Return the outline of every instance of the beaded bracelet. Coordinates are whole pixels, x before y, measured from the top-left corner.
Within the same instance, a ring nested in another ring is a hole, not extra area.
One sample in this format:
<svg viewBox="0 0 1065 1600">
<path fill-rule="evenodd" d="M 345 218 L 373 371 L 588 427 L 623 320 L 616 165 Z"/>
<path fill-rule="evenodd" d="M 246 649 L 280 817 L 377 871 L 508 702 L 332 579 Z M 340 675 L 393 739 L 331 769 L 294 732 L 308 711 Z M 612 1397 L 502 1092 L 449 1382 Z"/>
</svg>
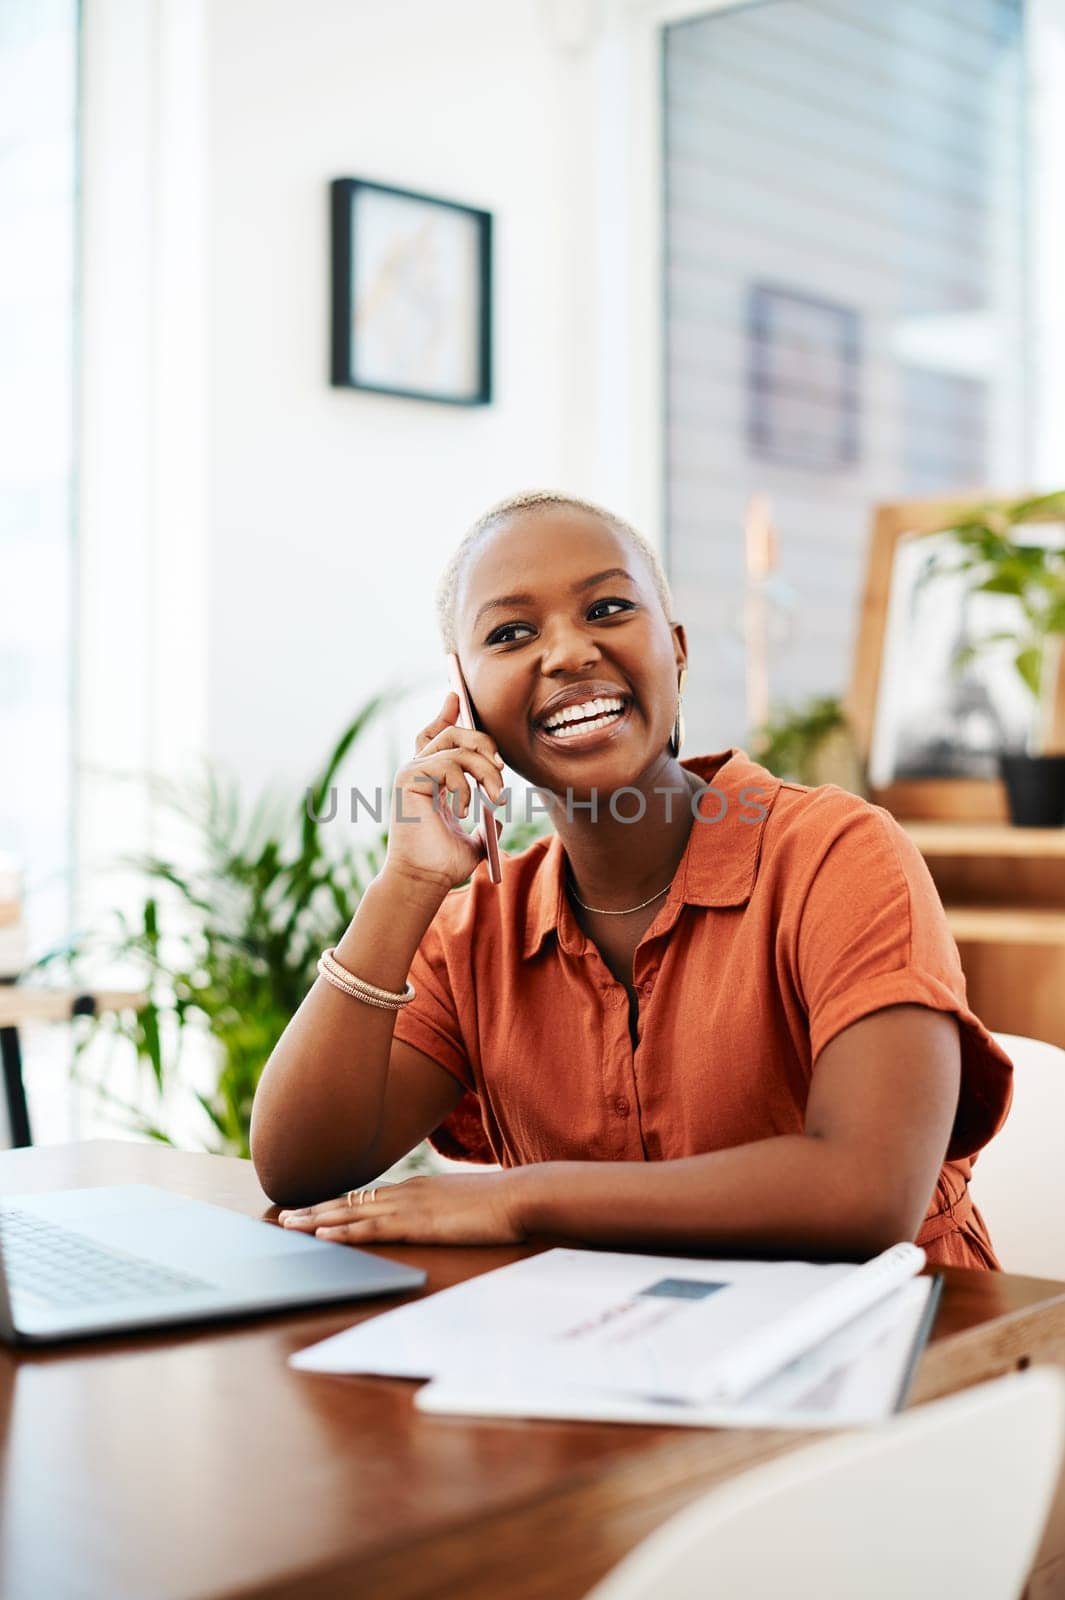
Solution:
<svg viewBox="0 0 1065 1600">
<path fill-rule="evenodd" d="M 397 1010 L 409 1004 L 415 997 L 416 992 L 413 985 L 407 980 L 403 993 L 395 993 L 370 984 L 352 974 L 335 960 L 333 946 L 324 951 L 318 961 L 317 970 L 320 976 L 343 992 L 370 1005 L 383 1009 Z"/>
</svg>

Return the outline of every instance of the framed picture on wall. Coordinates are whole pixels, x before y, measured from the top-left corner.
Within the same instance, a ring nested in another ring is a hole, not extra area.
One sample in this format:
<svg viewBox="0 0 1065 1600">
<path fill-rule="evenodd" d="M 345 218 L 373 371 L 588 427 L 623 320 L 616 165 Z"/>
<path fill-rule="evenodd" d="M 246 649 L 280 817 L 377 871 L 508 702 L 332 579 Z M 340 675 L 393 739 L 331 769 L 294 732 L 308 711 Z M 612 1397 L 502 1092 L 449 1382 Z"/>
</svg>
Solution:
<svg viewBox="0 0 1065 1600">
<path fill-rule="evenodd" d="M 860 327 L 858 311 L 788 288 L 755 282 L 748 293 L 748 440 L 753 456 L 783 465 L 822 471 L 853 466 L 859 459 Z"/>
<path fill-rule="evenodd" d="M 351 177 L 332 181 L 332 385 L 458 405 L 485 405 L 491 401 L 491 214 L 447 200 Z"/>
</svg>

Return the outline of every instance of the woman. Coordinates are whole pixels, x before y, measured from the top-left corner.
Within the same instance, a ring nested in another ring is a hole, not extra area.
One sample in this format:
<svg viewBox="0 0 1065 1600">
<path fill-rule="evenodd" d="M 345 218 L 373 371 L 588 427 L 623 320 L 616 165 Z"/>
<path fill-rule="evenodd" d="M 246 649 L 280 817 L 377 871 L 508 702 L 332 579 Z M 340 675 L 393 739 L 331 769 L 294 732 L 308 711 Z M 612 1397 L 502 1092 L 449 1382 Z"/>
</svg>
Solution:
<svg viewBox="0 0 1065 1600">
<path fill-rule="evenodd" d="M 622 521 L 583 501 L 531 494 L 498 505 L 470 531 L 446 572 L 438 600 L 445 646 L 458 652 L 481 731 L 459 730 L 457 697 L 450 693 L 396 778 L 387 861 L 268 1062 L 255 1101 L 251 1146 L 264 1189 L 285 1206 L 284 1224 L 348 1242 L 510 1243 L 541 1233 L 594 1244 L 860 1258 L 915 1236 L 935 1263 L 998 1266 L 968 1191 L 971 1157 L 1001 1125 L 1009 1105 L 1012 1066 L 967 1006 L 959 959 L 926 867 L 905 834 L 885 812 L 839 790 L 783 784 L 738 751 L 679 759 L 687 643 L 654 552 Z M 465 834 L 441 794 L 465 817 L 474 783 L 499 803 L 504 762 L 548 797 L 555 834 L 503 863 L 503 884 L 491 885 L 476 837 Z M 433 1130 L 440 1147 L 498 1162 L 501 1172 L 420 1177 L 368 1191 L 364 1187 Z"/>
</svg>

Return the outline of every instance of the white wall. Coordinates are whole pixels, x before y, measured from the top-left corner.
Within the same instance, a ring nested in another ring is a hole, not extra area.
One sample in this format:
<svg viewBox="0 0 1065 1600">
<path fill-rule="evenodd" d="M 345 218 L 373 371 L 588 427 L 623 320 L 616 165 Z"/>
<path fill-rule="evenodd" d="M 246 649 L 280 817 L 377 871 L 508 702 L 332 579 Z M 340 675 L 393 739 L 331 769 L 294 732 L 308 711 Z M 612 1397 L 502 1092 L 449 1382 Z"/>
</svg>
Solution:
<svg viewBox="0 0 1065 1600">
<path fill-rule="evenodd" d="M 273 779 L 300 787 L 360 700 L 390 680 L 429 683 L 347 776 L 364 787 L 382 781 L 437 704 L 442 682 L 431 600 L 436 576 L 466 525 L 493 499 L 521 488 L 551 485 L 604 500 L 658 540 L 661 515 L 657 16 L 693 8 L 692 0 L 308 0 L 297 9 L 287 0 L 83 0 L 85 46 L 84 399 L 86 474 L 82 498 L 80 857 L 84 914 L 94 905 L 87 877 L 119 850 L 159 842 L 160 818 L 141 782 L 117 787 L 100 769 L 184 773 L 203 755 L 235 771 L 249 796 Z M 336 175 L 363 176 L 484 206 L 495 215 L 494 404 L 480 411 L 332 389 L 328 382 L 328 182 Z"/>
<path fill-rule="evenodd" d="M 402 750 L 443 694 L 431 603 L 435 577 L 465 527 L 496 497 L 534 485 L 592 488 L 573 442 L 581 400 L 573 365 L 574 299 L 582 270 L 570 224 L 574 177 L 567 129 L 572 61 L 535 0 L 316 0 L 295 10 L 289 0 L 212 0 L 208 35 L 210 368 L 209 754 L 234 766 L 250 790 L 274 775 L 302 782 L 357 703 L 388 680 L 428 677 L 432 686 L 394 719 Z M 492 406 L 470 410 L 329 387 L 328 181 L 353 175 L 448 197 L 492 211 L 495 219 L 495 397 Z M 381 755 L 352 764 L 354 781 L 388 782 Z"/>
<path fill-rule="evenodd" d="M 606 500 L 656 539 L 661 536 L 660 99 L 657 23 L 715 9 L 719 0 L 304 0 L 83 0 L 86 39 L 83 578 L 81 663 L 82 863 L 87 868 L 151 830 L 150 808 L 83 778 L 92 765 L 185 770 L 200 753 L 231 766 L 250 794 L 272 777 L 299 786 L 358 701 L 391 678 L 432 683 L 393 718 L 392 739 L 353 764 L 352 781 L 387 783 L 390 762 L 434 708 L 441 685 L 431 602 L 436 573 L 463 528 L 494 497 L 525 486 L 552 484 Z M 328 386 L 328 180 L 340 174 L 365 176 L 482 205 L 495 213 L 495 403 L 473 412 Z M 1040 428 L 1039 480 L 1054 478 L 1058 429 Z M 1063 0 L 1032 0 L 1037 16 L 1060 23 Z M 1055 365 L 1047 361 L 1042 382 L 1061 407 Z M 1055 274 L 1043 261 L 1042 312 Z"/>
</svg>

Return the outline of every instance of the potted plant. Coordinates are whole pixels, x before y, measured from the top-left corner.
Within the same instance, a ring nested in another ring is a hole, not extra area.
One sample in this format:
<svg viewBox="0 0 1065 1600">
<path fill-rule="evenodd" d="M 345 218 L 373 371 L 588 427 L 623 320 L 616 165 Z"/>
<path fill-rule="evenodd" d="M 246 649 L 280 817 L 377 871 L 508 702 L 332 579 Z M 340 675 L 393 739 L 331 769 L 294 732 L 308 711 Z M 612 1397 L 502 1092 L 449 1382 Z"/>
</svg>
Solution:
<svg viewBox="0 0 1065 1600">
<path fill-rule="evenodd" d="M 392 695 L 371 697 L 344 729 L 314 780 L 296 800 L 264 797 L 247 809 L 236 785 L 209 769 L 205 783 L 186 798 L 163 790 L 161 800 L 194 828 L 193 864 L 161 856 L 139 856 L 126 863 L 142 873 L 146 893 L 139 913 L 133 918 L 117 913 L 114 927 L 77 937 L 37 965 L 65 962 L 79 978 L 90 964 L 119 961 L 139 967 L 149 999 L 142 1011 L 86 1018 L 76 1046 L 75 1071 L 141 1134 L 170 1144 L 174 1117 L 189 1125 L 189 1098 L 198 1104 L 204 1145 L 210 1152 L 249 1156 L 251 1106 L 260 1074 L 279 1037 L 315 979 L 321 949 L 334 944 L 354 914 L 367 884 L 383 864 L 388 838 L 386 826 L 365 845 L 353 843 L 334 789 L 337 772 L 365 729 Z M 104 1035 L 126 1039 L 149 1074 L 149 1091 L 133 1106 L 109 1087 L 107 1065 L 89 1075 L 85 1052 Z M 208 1082 L 195 1085 L 185 1049 L 192 1033 L 209 1042 Z M 522 848 L 545 827 L 539 820 L 506 828 L 501 842 L 511 853 Z M 406 1159 L 410 1167 L 429 1164 L 425 1152 Z M 387 818 L 390 787 L 384 787 L 380 811 Z"/>
<path fill-rule="evenodd" d="M 757 731 L 752 741 L 751 755 L 763 766 L 780 778 L 810 786 L 832 783 L 858 794 L 865 794 L 860 761 L 842 703 L 837 697 L 814 697 L 798 708 L 779 707 L 768 722 Z"/>
<path fill-rule="evenodd" d="M 949 526 L 950 544 L 932 561 L 928 576 L 962 575 L 970 592 L 1013 597 L 1016 603 L 1016 622 L 970 641 L 954 658 L 958 668 L 990 649 L 1009 646 L 1014 669 L 1031 701 L 1033 713 L 1027 749 L 1003 749 L 998 759 L 1006 790 L 1012 823 L 1019 826 L 1059 826 L 1065 824 L 1065 752 L 1051 749 L 1055 696 L 1065 624 L 1065 536 L 1060 528 L 1045 542 L 1018 537 L 1023 524 L 1065 522 L 1065 490 L 1049 494 L 968 508 Z"/>
</svg>

